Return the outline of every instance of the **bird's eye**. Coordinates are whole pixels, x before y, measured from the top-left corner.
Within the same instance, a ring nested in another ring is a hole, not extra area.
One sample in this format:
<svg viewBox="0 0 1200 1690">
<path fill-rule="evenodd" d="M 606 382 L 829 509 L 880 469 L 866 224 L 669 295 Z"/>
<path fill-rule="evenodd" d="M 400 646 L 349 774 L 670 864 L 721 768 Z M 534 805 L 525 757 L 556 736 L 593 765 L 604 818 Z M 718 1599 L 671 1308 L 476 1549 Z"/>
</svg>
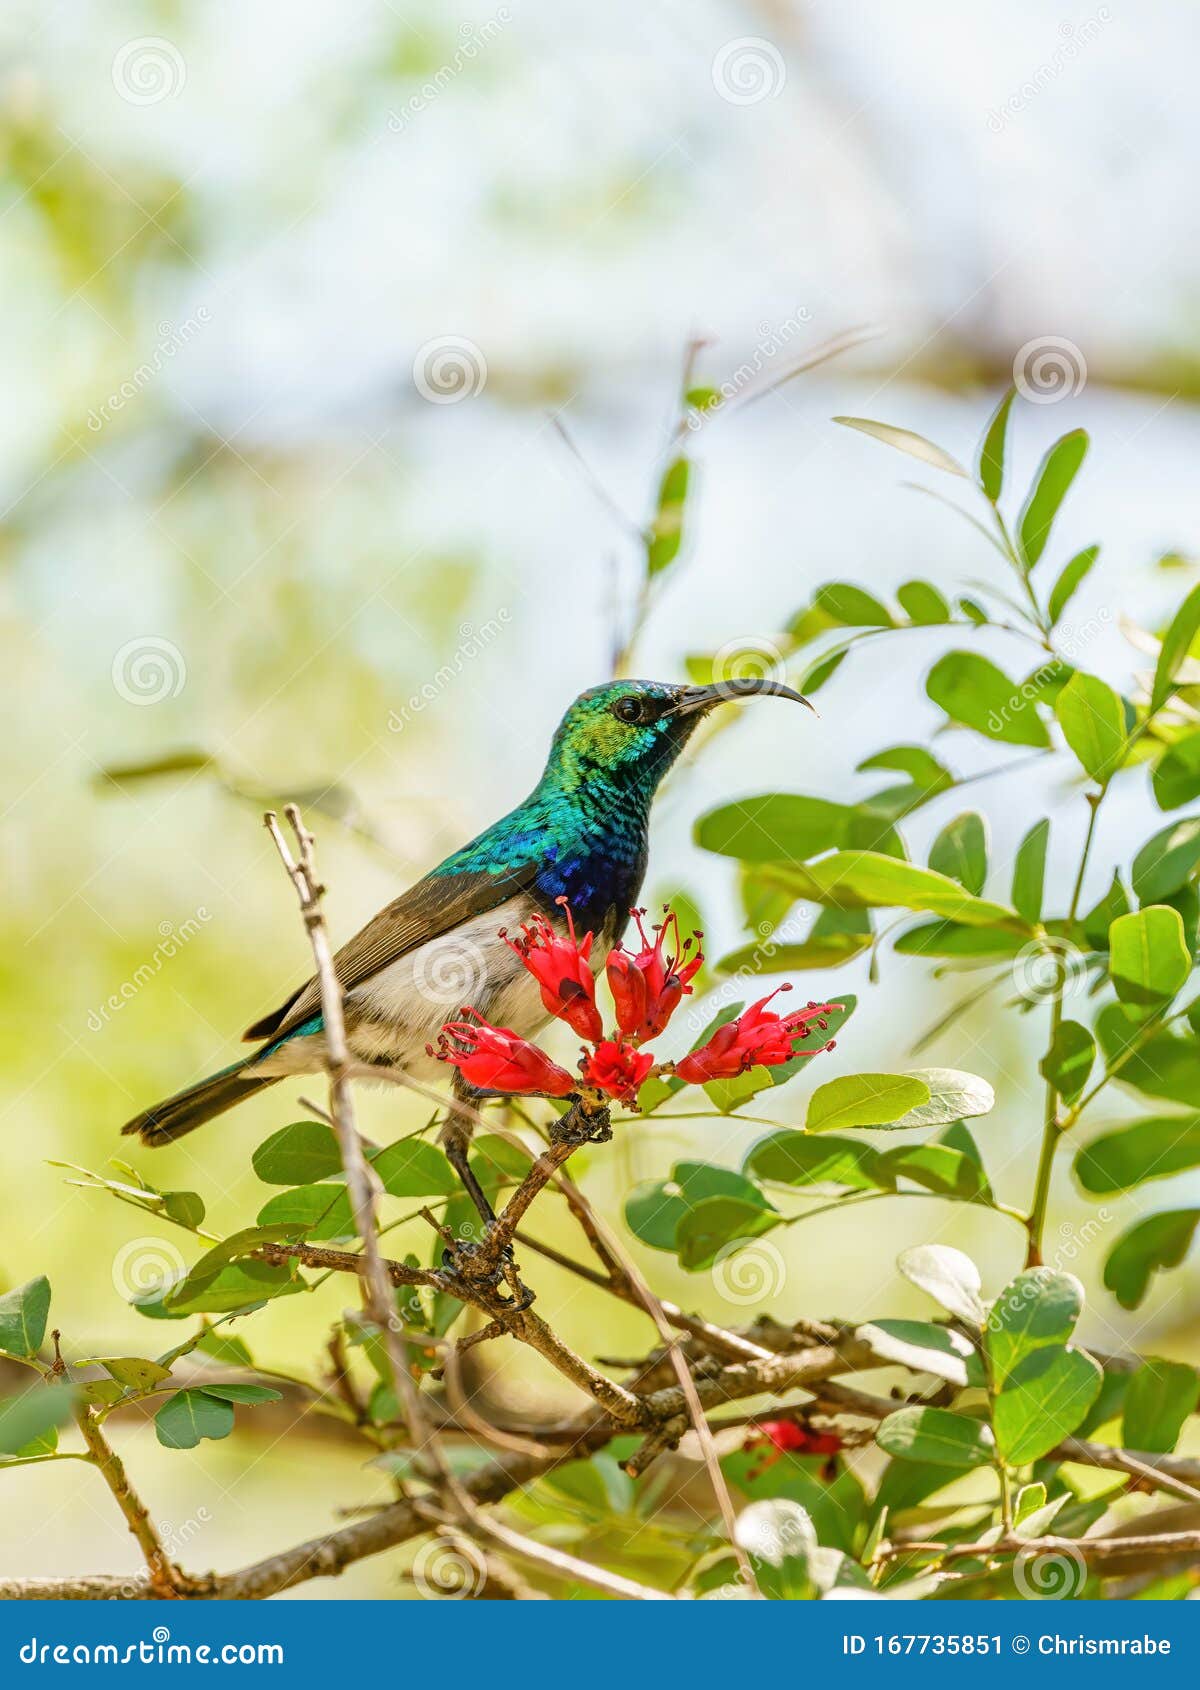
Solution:
<svg viewBox="0 0 1200 1690">
<path fill-rule="evenodd" d="M 641 700 L 633 695 L 624 695 L 616 700 L 612 706 L 613 714 L 620 720 L 628 724 L 635 724 L 643 721 L 643 705 Z"/>
</svg>

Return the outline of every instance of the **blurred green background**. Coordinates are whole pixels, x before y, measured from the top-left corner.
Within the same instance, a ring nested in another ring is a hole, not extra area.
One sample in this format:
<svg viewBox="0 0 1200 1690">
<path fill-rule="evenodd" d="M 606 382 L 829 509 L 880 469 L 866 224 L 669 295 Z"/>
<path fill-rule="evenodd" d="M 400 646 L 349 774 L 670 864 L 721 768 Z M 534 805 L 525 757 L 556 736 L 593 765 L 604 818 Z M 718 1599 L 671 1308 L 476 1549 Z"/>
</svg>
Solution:
<svg viewBox="0 0 1200 1690">
<path fill-rule="evenodd" d="M 631 627 L 641 550 L 592 483 L 637 523 L 650 511 L 689 337 L 707 336 L 697 372 L 713 386 L 771 372 L 854 324 L 878 324 L 878 338 L 705 429 L 686 549 L 637 635 L 634 671 L 681 678 L 688 653 L 771 643 L 818 579 L 851 578 L 884 590 L 915 572 L 948 585 L 993 567 L 950 516 L 905 489 L 895 463 L 827 422 L 833 412 L 867 413 L 918 428 L 965 456 L 1019 346 L 1064 336 L 1086 361 L 1078 391 L 1021 419 L 1018 475 L 1067 422 L 1091 429 L 1095 451 L 1060 524 L 1063 544 L 1106 543 L 1077 611 L 1095 669 L 1128 672 L 1122 614 L 1152 625 L 1178 591 L 1154 560 L 1195 547 L 1200 234 L 1189 212 L 1199 118 L 1187 75 L 1200 17 L 1180 0 L 1051 15 L 1037 4 L 617 4 L 588 13 L 519 0 L 478 10 L 369 2 L 360 6 L 11 5 L 0 29 L 0 332 L 7 403 L 0 410 L 0 655 L 7 683 L 0 1020 L 4 1065 L 0 1287 L 47 1271 L 69 1352 L 140 1353 L 148 1327 L 126 1304 L 147 1264 L 181 1247 L 128 1208 L 72 1187 L 50 1158 L 102 1166 L 127 1115 L 230 1058 L 238 1032 L 308 972 L 305 938 L 259 815 L 263 797 L 305 796 L 339 938 L 533 784 L 553 725 L 574 693 L 604 677 Z M 933 732 L 921 681 L 941 638 L 932 630 L 879 670 L 848 664 L 822 695 L 819 722 L 753 710 L 694 753 L 659 800 L 651 882 L 696 897 L 716 956 L 741 937 L 730 868 L 689 843 L 694 816 L 721 798 L 779 787 L 847 797 L 855 762 L 884 743 Z M 255 1429 L 181 1457 L 132 1427 L 122 1443 L 148 1501 L 195 1565 L 231 1566 L 316 1531 L 382 1486 L 340 1445 Z M 8 1507 L 37 1524 L 0 1542 L 0 1571 L 29 1574 L 133 1566 L 134 1550 L 92 1473 L 67 1465 L 7 1475 Z M 836 1217 L 788 1235 L 786 1279 L 764 1305 L 795 1315 L 904 1313 L 890 1260 L 918 1224 L 900 1204 L 873 1210 L 870 1251 L 850 1259 Z M 246 1224 L 266 1195 L 248 1167 L 251 1147 L 299 1110 L 275 1092 L 160 1155 L 132 1152 L 155 1182 L 200 1190 L 217 1228 Z M 958 990 L 896 957 L 875 989 L 854 969 L 803 984 L 867 994 L 830 1068 L 887 1068 Z M 979 1070 L 1001 1090 L 988 1142 L 1001 1195 L 1024 1195 L 1036 1112 L 1017 1084 L 1020 1030 L 970 1018 L 930 1057 Z M 731 1161 L 747 1134 L 637 1125 L 590 1161 L 587 1187 L 613 1217 L 632 1182 L 665 1172 L 681 1150 Z M 540 1265 L 537 1287 L 568 1338 L 591 1351 L 627 1353 L 645 1327 Z M 1133 1318 L 1100 1297 L 1088 1310 L 1095 1337 L 1169 1347 L 1184 1327 L 1196 1273 L 1183 1269 Z M 1066 774 L 987 789 L 996 861 L 1069 792 Z M 257 1317 L 256 1353 L 316 1367 L 324 1329 L 312 1299 L 288 1299 Z M 514 1411 L 556 1412 L 560 1384 L 515 1354 L 489 1385 Z M 658 1291 L 733 1320 L 720 1286 L 645 1251 Z M 421 1109 L 388 1092 L 363 1100 L 365 1130 L 385 1140 L 420 1123 Z M 370 1561 L 307 1597 L 394 1591 L 395 1567 Z M 1146 829 L 1116 798 L 1096 881 Z M 973 1224 L 970 1248 L 997 1275 L 1015 1267 L 1013 1238 Z M 104 771 L 183 754 L 177 770 L 119 786 Z M 921 1204 L 921 1234 L 963 1242 L 964 1221 Z M 1065 1186 L 1054 1216 L 1069 1237 L 1078 1205 Z M 565 422 L 590 467 L 583 473 L 551 418 Z M 948 812 L 934 804 L 912 834 L 935 833 Z"/>
</svg>

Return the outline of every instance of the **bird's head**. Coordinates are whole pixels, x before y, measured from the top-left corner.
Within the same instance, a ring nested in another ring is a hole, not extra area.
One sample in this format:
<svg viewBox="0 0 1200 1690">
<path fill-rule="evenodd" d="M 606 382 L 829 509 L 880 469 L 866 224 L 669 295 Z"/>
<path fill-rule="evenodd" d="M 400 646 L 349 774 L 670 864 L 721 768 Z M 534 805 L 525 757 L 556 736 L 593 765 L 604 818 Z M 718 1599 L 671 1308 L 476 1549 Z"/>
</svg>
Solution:
<svg viewBox="0 0 1200 1690">
<path fill-rule="evenodd" d="M 783 697 L 807 705 L 808 701 L 788 686 L 767 679 L 741 678 L 700 686 L 629 679 L 606 683 L 582 693 L 568 709 L 555 734 L 546 774 L 570 788 L 591 778 L 605 778 L 625 789 L 653 791 L 673 763 L 703 716 L 720 704 L 756 695 Z"/>
</svg>

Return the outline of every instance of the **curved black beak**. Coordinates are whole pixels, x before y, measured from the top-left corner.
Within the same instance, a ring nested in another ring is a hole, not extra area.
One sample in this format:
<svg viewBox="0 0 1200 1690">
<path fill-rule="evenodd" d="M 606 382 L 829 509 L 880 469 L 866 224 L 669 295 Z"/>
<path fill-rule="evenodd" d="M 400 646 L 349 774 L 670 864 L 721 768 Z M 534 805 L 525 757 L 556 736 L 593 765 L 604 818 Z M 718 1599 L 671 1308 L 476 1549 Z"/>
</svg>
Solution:
<svg viewBox="0 0 1200 1690">
<path fill-rule="evenodd" d="M 720 703 L 734 701 L 747 696 L 777 696 L 802 704 L 815 712 L 815 707 L 802 694 L 785 684 L 764 678 L 736 677 L 706 685 L 681 688 L 669 714 L 688 715 L 706 711 Z"/>
</svg>

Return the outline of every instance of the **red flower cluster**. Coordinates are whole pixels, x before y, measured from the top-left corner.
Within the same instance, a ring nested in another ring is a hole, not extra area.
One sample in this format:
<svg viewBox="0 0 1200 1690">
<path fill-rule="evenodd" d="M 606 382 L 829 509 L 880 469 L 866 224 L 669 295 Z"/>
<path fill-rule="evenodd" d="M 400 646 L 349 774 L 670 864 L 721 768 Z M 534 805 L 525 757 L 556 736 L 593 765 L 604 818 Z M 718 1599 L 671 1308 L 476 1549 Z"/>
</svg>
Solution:
<svg viewBox="0 0 1200 1690">
<path fill-rule="evenodd" d="M 493 1026 L 473 1009 L 465 1009 L 460 1020 L 446 1023 L 429 1053 L 457 1068 L 470 1085 L 489 1092 L 562 1097 L 585 1087 L 632 1107 L 646 1078 L 673 1073 L 690 1085 L 735 1076 L 756 1065 L 774 1066 L 833 1047 L 832 1040 L 799 1053 L 794 1046 L 809 1038 L 814 1026 L 826 1032 L 829 1015 L 841 1005 L 812 1003 L 786 1016 L 767 1009 L 774 992 L 716 1030 L 704 1045 L 676 1063 L 660 1063 L 641 1045 L 664 1030 L 704 960 L 695 935 L 682 941 L 676 916 L 668 908 L 651 941 L 642 923 L 643 911 L 634 911 L 640 950 L 613 947 L 605 968 L 614 1003 L 617 1026 L 612 1038 L 605 1038 L 590 959 L 594 934 L 577 937 L 567 900 L 559 899 L 566 912 L 567 934 L 560 934 L 541 913 L 523 926 L 518 939 L 500 934 L 539 984 L 543 1006 L 587 1041 L 576 1079 L 514 1030 Z"/>
<path fill-rule="evenodd" d="M 790 984 L 785 984 L 715 1031 L 706 1044 L 676 1063 L 674 1072 L 690 1084 L 702 1084 L 713 1079 L 734 1077 L 756 1065 L 774 1066 L 786 1063 L 798 1054 L 816 1054 L 820 1049 L 833 1049 L 833 1040 L 808 1052 L 796 1052 L 794 1043 L 808 1039 L 813 1026 L 827 1031 L 829 1013 L 842 1006 L 811 1002 L 803 1009 L 781 1017 L 766 1007 L 779 992 L 791 990 Z"/>
<path fill-rule="evenodd" d="M 835 1433 L 821 1433 L 791 1420 L 771 1420 L 753 1424 L 743 1445 L 745 1452 L 760 1448 L 766 1452 L 749 1475 L 753 1478 L 777 1462 L 786 1454 L 791 1454 L 827 1457 L 825 1469 L 832 1477 L 833 1459 L 843 1448 L 843 1440 Z"/>
<path fill-rule="evenodd" d="M 605 967 L 615 1007 L 618 1028 L 636 1044 L 657 1036 L 664 1030 L 684 994 L 692 992 L 690 981 L 702 966 L 704 958 L 697 942 L 704 936 L 698 932 L 685 942 L 680 939 L 677 915 L 667 909 L 663 923 L 656 928 L 653 943 L 648 939 L 643 924 L 644 909 L 632 911 L 642 949 L 634 954 L 617 945 L 610 953 Z M 693 955 L 687 956 L 693 945 L 697 946 Z M 666 948 L 669 941 L 672 948 L 668 956 Z"/>
</svg>

